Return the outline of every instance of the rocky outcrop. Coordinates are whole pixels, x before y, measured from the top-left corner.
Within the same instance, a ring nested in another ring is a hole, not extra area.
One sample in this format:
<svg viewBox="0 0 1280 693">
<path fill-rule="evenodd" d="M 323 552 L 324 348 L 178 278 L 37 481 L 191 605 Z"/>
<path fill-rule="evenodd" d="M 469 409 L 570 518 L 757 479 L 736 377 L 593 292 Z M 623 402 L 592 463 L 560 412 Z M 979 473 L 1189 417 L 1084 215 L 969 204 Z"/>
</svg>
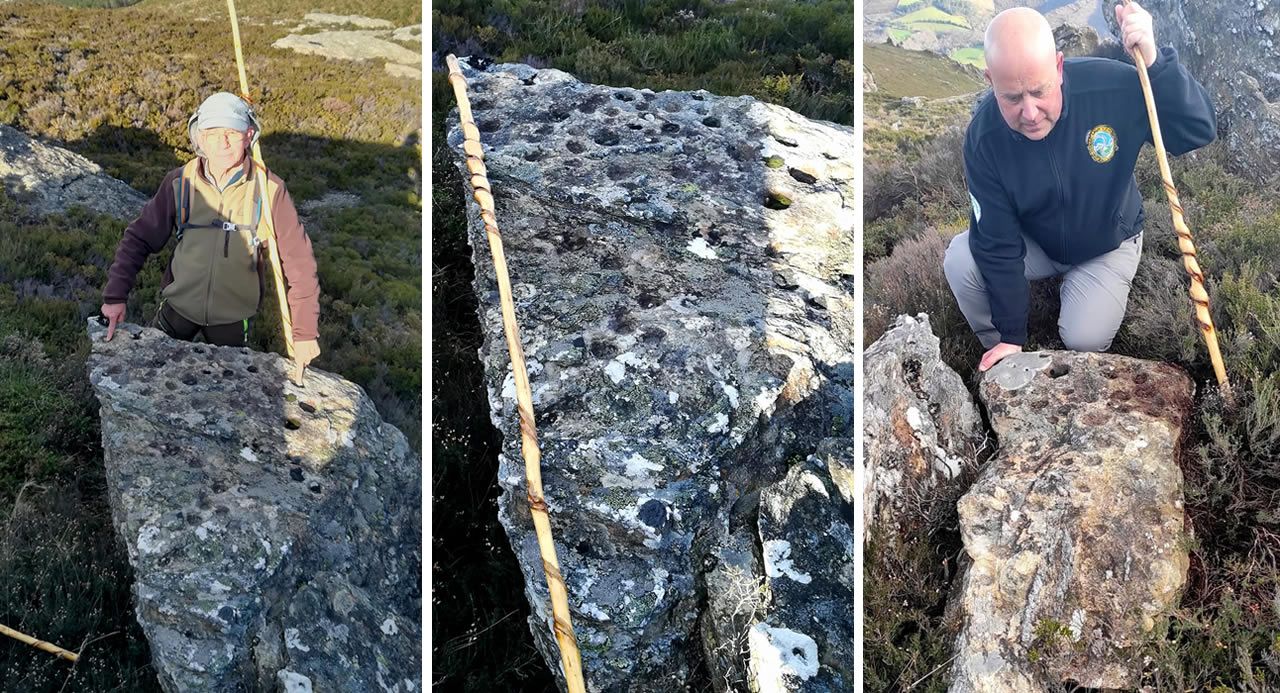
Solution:
<svg viewBox="0 0 1280 693">
<path fill-rule="evenodd" d="M 150 645 L 157 676 L 166 691 L 420 691 L 421 464 L 400 432 L 383 422 L 361 388 L 323 371 L 309 370 L 304 388 L 288 382 L 289 363 L 275 355 L 175 341 L 154 330 L 123 324 L 111 342 L 102 341 L 106 329 L 90 319 L 90 379 L 101 404 L 102 441 L 113 521 L 133 568 L 137 616 Z"/>
<path fill-rule="evenodd" d="M 148 198 L 124 183 L 105 174 L 100 166 L 73 152 L 37 141 L 10 126 L 0 125 L 0 183 L 8 194 L 17 197 L 33 214 L 42 215 L 66 212 L 72 206 L 82 206 L 94 211 L 124 219 L 131 219 L 139 213 Z"/>
<path fill-rule="evenodd" d="M 924 515 L 937 499 L 956 498 L 963 474 L 975 471 L 984 439 L 982 421 L 971 396 L 960 377 L 941 361 L 939 340 L 933 333 L 927 314 L 914 317 L 903 315 L 864 354 L 863 371 L 865 375 L 863 427 L 865 470 L 863 513 L 865 528 L 880 528 L 892 535 L 915 531 L 924 524 Z"/>
<path fill-rule="evenodd" d="M 354 15 L 337 15 L 325 13 L 308 13 L 301 24 L 293 28 L 292 33 L 275 41 L 272 47 L 334 59 L 355 61 L 382 60 L 386 71 L 393 76 L 422 79 L 421 45 L 409 47 L 401 44 L 421 44 L 421 24 L 397 28 L 390 21 Z M 331 29 L 335 26 L 353 26 L 357 29 Z"/>
<path fill-rule="evenodd" d="M 702 644 L 715 691 L 841 691 L 853 689 L 854 595 L 854 545 L 849 503 L 832 501 L 838 497 L 829 466 L 816 457 L 792 467 L 785 479 L 743 499 L 746 511 L 735 512 L 728 525 L 738 528 L 710 552 L 710 566 L 705 577 L 707 604 L 701 623 Z"/>
<path fill-rule="evenodd" d="M 1280 30 L 1280 4 L 1272 2 L 1216 3 L 1153 0 L 1141 4 L 1153 15 L 1157 43 L 1174 45 L 1192 75 L 1210 92 L 1218 117 L 1218 126 L 1235 168 L 1243 175 L 1262 182 L 1273 180 L 1280 171 L 1280 55 L 1276 49 L 1277 34 Z M 1107 20 L 1115 30 L 1114 12 L 1106 12 Z"/>
<path fill-rule="evenodd" d="M 1176 606 L 1188 567 L 1181 472 L 1178 465 L 1179 441 L 1192 404 L 1192 384 L 1185 374 L 1172 366 L 1111 355 L 1037 351 L 1009 356 L 986 374 L 979 389 L 1002 447 L 959 503 L 961 531 L 970 564 L 961 577 L 954 604 L 963 618 L 953 671 L 952 692 L 984 691 L 1008 693 L 1057 690 L 1068 680 L 1085 688 L 1130 689 L 1138 684 L 1142 665 L 1135 652 L 1163 615 Z"/>
<path fill-rule="evenodd" d="M 768 513 L 775 491 L 793 516 L 849 518 L 840 480 L 853 463 L 840 446 L 818 449 L 826 439 L 852 439 L 855 139 L 851 128 L 813 121 L 755 99 L 586 85 L 557 70 L 498 64 L 483 71 L 464 68 L 497 206 L 530 373 L 543 456 L 542 475 L 590 691 L 684 691 L 704 658 L 700 632 L 747 633 L 731 664 L 793 688 L 838 679 L 853 663 L 824 645 L 845 636 L 845 622 L 822 622 L 821 604 L 843 598 L 840 531 L 820 545 L 787 534 L 790 521 Z M 474 203 L 467 205 L 485 345 L 482 350 L 493 420 L 502 433 L 500 516 L 523 570 L 534 638 L 553 672 L 559 671 L 545 580 L 527 506 L 514 397 L 488 244 Z M 721 583 L 713 568 L 723 559 L 745 584 L 792 578 L 768 572 L 787 559 L 764 551 L 765 542 L 791 542 L 793 564 L 812 570 L 813 610 L 782 614 L 796 598 L 779 588 L 762 617 L 752 605 L 736 623 L 708 599 Z M 782 645 L 802 641 L 814 657 L 783 659 Z M 796 477 L 787 474 L 811 458 L 838 461 Z M 448 140 L 459 154 L 461 136 L 454 118 Z"/>
<path fill-rule="evenodd" d="M 1053 31 L 1054 40 L 1058 50 L 1064 53 L 1066 57 L 1084 57 L 1093 55 L 1100 43 L 1100 38 L 1096 30 L 1088 26 L 1078 26 L 1070 24 L 1062 24 L 1055 27 Z"/>
</svg>

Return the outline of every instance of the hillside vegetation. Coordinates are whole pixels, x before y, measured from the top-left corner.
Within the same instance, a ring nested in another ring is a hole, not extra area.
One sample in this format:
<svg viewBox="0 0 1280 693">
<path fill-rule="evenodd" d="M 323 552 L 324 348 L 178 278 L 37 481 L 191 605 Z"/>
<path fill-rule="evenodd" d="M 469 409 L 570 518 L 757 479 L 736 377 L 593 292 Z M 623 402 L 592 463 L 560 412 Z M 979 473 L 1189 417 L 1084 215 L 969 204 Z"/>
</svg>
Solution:
<svg viewBox="0 0 1280 693">
<path fill-rule="evenodd" d="M 546 0 L 498 0 L 486 4 L 452 1 L 434 3 L 432 25 L 435 50 L 562 69 L 587 82 L 661 90 L 705 89 L 722 95 L 749 95 L 788 107 L 807 116 L 853 125 L 855 91 L 853 2 L 830 0 L 800 3 L 778 0 L 749 0 L 727 3 L 699 0 L 619 1 L 577 5 Z M 519 569 L 496 515 L 498 434 L 491 424 L 477 350 L 482 342 L 472 287 L 471 250 L 467 242 L 463 185 L 445 141 L 445 117 L 455 100 L 442 72 L 433 73 L 432 159 L 433 424 L 433 686 L 440 691 L 554 690 L 550 675 L 532 644 Z"/>
<path fill-rule="evenodd" d="M 96 401 L 87 382 L 85 318 L 97 312 L 108 265 L 127 222 L 76 210 L 46 218 L 33 217 L 20 200 L 0 193 L 0 508 L 0 623 L 71 649 L 86 648 L 76 667 L 12 640 L 0 637 L 0 691 L 158 691 L 147 648 L 133 617 L 128 564 L 111 526 L 102 467 Z M 270 45 L 311 10 L 344 11 L 337 3 L 283 1 L 241 8 L 241 29 L 251 89 L 264 122 L 263 157 L 284 179 L 296 203 L 305 209 L 331 192 L 349 192 L 359 199 L 352 207 L 318 206 L 303 215 L 316 252 L 322 289 L 319 368 L 336 372 L 365 387 L 387 420 L 401 428 L 415 445 L 420 441 L 421 396 L 420 243 L 420 82 L 388 77 L 379 64 L 344 63 L 272 49 Z M 80 153 L 149 197 L 167 171 L 191 158 L 185 120 L 204 97 L 216 90 L 238 91 L 225 4 L 152 0 L 123 9 L 69 9 L 55 4 L 7 3 L 0 7 L 0 122 Z M 169 250 L 150 259 L 129 302 L 129 320 L 147 323 L 156 309 L 160 276 Z M 283 351 L 274 306 L 267 301 L 250 337 L 256 349 Z M 421 21 L 418 3 L 385 0 L 362 5 L 361 12 L 403 23 Z"/>
<path fill-rule="evenodd" d="M 1158 691 L 1213 690 L 1274 690 L 1280 678 L 1280 526 L 1275 500 L 1280 494 L 1280 246 L 1280 206 L 1271 187 L 1249 183 L 1232 172 L 1219 143 L 1173 162 L 1174 177 L 1205 271 L 1213 315 L 1239 406 L 1227 409 L 1218 396 L 1208 358 L 1194 322 L 1169 211 L 1150 147 L 1140 157 L 1137 176 L 1146 206 L 1145 244 L 1124 322 L 1111 351 L 1184 367 L 1198 384 L 1197 407 L 1180 462 L 1185 479 L 1186 512 L 1194 538 L 1187 588 L 1177 612 L 1135 656 L 1147 662 L 1144 684 Z M 901 151 L 883 142 L 875 154 L 867 151 L 865 343 L 874 342 L 897 314 L 927 312 L 941 340 L 944 360 L 973 386 L 980 348 L 956 306 L 940 267 L 949 238 L 967 228 L 968 202 L 962 174 L 961 143 L 968 110 L 955 116 L 944 102 L 932 129 L 903 140 Z M 955 625 L 943 619 L 960 547 L 953 498 L 936 501 L 942 510 L 925 519 L 928 540 L 900 546 L 874 531 L 866 562 L 866 681 L 868 690 L 901 690 L 923 678 L 913 690 L 944 691 Z M 1056 281 L 1034 282 L 1028 349 L 1061 348 L 1056 329 Z"/>
</svg>

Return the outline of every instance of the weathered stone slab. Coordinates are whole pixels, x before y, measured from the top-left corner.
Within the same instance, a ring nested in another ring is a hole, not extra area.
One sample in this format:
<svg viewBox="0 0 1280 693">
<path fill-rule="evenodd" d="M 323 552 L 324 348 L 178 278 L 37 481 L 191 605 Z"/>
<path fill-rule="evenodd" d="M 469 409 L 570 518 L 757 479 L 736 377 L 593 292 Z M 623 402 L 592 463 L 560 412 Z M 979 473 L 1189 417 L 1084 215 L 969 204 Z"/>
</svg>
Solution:
<svg viewBox="0 0 1280 693">
<path fill-rule="evenodd" d="M 1135 688 L 1142 668 L 1133 652 L 1151 633 L 1158 619 L 1177 604 L 1188 567 L 1181 472 L 1178 465 L 1179 441 L 1191 410 L 1193 389 L 1190 379 L 1176 367 L 1114 355 L 1048 351 L 1017 354 L 1003 360 L 985 375 L 979 390 L 1002 448 L 959 503 L 961 530 L 970 564 L 961 579 L 957 599 L 965 623 L 958 639 L 951 691 L 1052 691 L 1068 680 L 1087 688 Z"/>
<path fill-rule="evenodd" d="M 708 588 L 702 566 L 727 539 L 729 507 L 785 477 L 788 468 L 809 458 L 828 437 L 851 439 L 853 413 L 855 154 L 852 128 L 812 121 L 754 99 L 583 84 L 564 72 L 498 64 L 482 71 L 465 67 L 510 270 L 543 451 L 543 479 L 590 690 L 683 691 L 702 656 L 697 625 Z M 534 637 L 553 672 L 559 669 L 542 566 L 529 518 L 514 399 L 488 243 L 474 203 L 467 207 L 485 345 L 482 352 L 494 421 L 506 438 L 500 461 L 500 515 L 524 572 Z M 851 456 L 837 445 L 824 451 L 848 469 Z M 461 134 L 454 121 L 448 140 L 460 157 Z"/>
<path fill-rule="evenodd" d="M 167 691 L 215 690 L 420 691 L 421 464 L 399 431 L 383 422 L 360 387 L 320 370 L 308 370 L 304 388 L 288 382 L 289 363 L 277 355 L 173 340 L 156 330 L 122 324 L 111 342 L 102 342 L 106 328 L 90 319 L 90 379 L 100 402 L 104 457 L 114 525 L 125 544 L 134 573 L 137 617 L 150 643 L 157 676 Z"/>
</svg>

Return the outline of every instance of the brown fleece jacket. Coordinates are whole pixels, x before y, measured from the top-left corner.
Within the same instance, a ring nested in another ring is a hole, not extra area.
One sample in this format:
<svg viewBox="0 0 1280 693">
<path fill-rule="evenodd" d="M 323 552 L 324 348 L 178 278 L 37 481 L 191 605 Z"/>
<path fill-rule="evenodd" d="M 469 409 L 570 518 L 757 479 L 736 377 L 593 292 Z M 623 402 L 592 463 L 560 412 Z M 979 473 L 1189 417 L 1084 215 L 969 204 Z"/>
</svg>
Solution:
<svg viewBox="0 0 1280 693">
<path fill-rule="evenodd" d="M 282 180 L 268 169 L 268 177 L 278 191 L 270 203 L 270 210 L 282 265 L 288 289 L 287 297 L 293 324 L 294 341 L 315 340 L 318 336 L 319 292 L 316 264 L 310 240 L 302 226 L 291 198 Z M 138 273 L 148 257 L 164 248 L 176 227 L 177 213 L 173 190 L 174 179 L 182 175 L 182 166 L 166 174 L 157 192 L 144 206 L 138 218 L 129 224 L 117 248 L 103 293 L 105 304 L 124 303 L 133 287 Z M 171 263 L 162 279 L 162 289 L 173 281 Z"/>
</svg>

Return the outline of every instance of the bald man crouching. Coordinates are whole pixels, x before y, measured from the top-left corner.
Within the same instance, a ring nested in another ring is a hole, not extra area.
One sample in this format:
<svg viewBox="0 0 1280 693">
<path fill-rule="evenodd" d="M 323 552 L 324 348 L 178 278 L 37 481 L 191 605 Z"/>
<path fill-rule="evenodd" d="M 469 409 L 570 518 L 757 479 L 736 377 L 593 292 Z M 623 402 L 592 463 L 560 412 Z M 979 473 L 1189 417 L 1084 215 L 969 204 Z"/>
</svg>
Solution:
<svg viewBox="0 0 1280 693">
<path fill-rule="evenodd" d="M 1143 212 L 1134 172 L 1139 149 L 1153 138 L 1137 73 L 1132 65 L 1100 58 L 1066 59 L 1055 47 L 1051 29 L 1043 16 L 1030 8 L 1013 8 L 996 15 L 985 33 L 986 79 L 992 90 L 979 104 L 965 136 L 964 163 L 971 204 L 970 229 L 951 241 L 943 268 L 960 308 L 986 351 L 978 367 L 983 372 L 1007 355 L 1021 351 L 1027 337 L 1029 281 L 1063 275 L 1058 331 L 1065 347 L 1076 351 L 1106 351 L 1118 331 L 1141 253 Z M 1166 149 L 1173 154 L 1185 153 L 1213 141 L 1217 124 L 1209 96 L 1181 65 L 1173 48 L 1156 49 L 1150 14 L 1134 3 L 1115 9 L 1126 49 L 1139 47 L 1147 64 Z"/>
</svg>

